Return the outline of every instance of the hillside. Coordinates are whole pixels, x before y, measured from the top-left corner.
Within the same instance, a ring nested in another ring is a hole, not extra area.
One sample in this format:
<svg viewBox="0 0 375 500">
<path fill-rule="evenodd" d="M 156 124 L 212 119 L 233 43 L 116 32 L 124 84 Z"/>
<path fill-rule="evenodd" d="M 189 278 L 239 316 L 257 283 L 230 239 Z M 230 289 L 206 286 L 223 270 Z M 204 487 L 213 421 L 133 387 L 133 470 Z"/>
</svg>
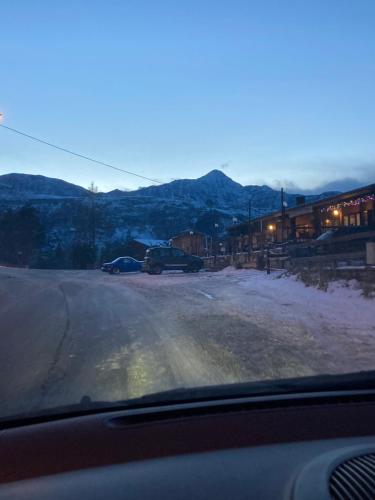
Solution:
<svg viewBox="0 0 375 500">
<path fill-rule="evenodd" d="M 215 223 L 219 223 L 219 231 L 223 232 L 226 226 L 232 222 L 232 218 L 246 219 L 248 212 L 248 203 L 251 199 L 253 217 L 278 210 L 280 206 L 280 192 L 266 186 L 244 186 L 234 181 L 219 170 L 214 170 L 197 179 L 183 179 L 164 184 L 147 187 L 132 191 L 115 190 L 107 193 L 99 193 L 94 196 L 86 189 L 62 180 L 36 175 L 18 174 L 14 173 L 0 176 L 0 210 L 28 205 L 35 207 L 46 229 L 48 245 L 68 246 L 74 241 L 86 241 L 92 231 L 93 217 L 95 221 L 96 242 L 100 245 L 133 237 L 151 237 L 166 239 L 187 228 L 194 228 L 212 235 Z M 288 206 L 295 206 L 297 194 L 285 193 Z M 306 197 L 306 201 L 310 201 L 327 194 Z"/>
<path fill-rule="evenodd" d="M 0 199 L 18 200 L 22 199 L 26 200 L 38 198 L 82 197 L 87 195 L 88 191 L 81 187 L 60 179 L 51 178 L 40 175 L 32 175 L 16 173 L 0 175 Z"/>
</svg>

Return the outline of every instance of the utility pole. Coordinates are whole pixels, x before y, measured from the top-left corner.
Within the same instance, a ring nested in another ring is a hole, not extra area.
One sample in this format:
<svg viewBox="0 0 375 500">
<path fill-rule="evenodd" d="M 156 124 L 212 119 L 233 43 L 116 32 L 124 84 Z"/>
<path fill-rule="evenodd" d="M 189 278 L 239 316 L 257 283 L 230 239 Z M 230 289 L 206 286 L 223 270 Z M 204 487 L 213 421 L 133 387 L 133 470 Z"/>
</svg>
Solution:
<svg viewBox="0 0 375 500">
<path fill-rule="evenodd" d="M 285 205 L 284 194 L 284 190 L 285 189 L 281 188 L 281 243 L 284 243 L 285 224 Z"/>
<path fill-rule="evenodd" d="M 214 264 L 216 265 L 217 260 L 218 248 L 218 232 L 219 224 L 216 222 L 215 221 L 214 228 L 215 239 L 214 248 Z"/>
<path fill-rule="evenodd" d="M 94 258 L 94 266 L 96 263 L 96 216 L 95 197 L 96 193 L 97 195 L 98 189 L 92 181 L 88 189 L 90 193 L 90 197 L 91 211 L 90 209 L 91 217 L 91 245 L 93 250 Z"/>
<path fill-rule="evenodd" d="M 248 203 L 248 253 L 249 257 L 250 257 L 252 249 L 251 234 L 251 213 L 252 207 L 251 202 L 251 198 L 249 198 Z"/>
<path fill-rule="evenodd" d="M 266 251 L 266 264 L 267 274 L 269 275 L 271 273 L 271 269 L 270 252 L 270 248 L 268 243 Z"/>
</svg>

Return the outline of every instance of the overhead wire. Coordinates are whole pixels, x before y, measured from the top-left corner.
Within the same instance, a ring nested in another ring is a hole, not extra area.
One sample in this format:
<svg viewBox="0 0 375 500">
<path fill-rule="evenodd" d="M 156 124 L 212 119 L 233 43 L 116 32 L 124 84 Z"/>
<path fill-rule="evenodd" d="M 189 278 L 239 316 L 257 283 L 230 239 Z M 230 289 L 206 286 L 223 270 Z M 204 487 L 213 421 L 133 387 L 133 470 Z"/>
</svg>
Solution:
<svg viewBox="0 0 375 500">
<path fill-rule="evenodd" d="M 38 142 L 64 152 L 89 161 L 121 172 L 130 175 L 158 184 L 162 184 L 162 182 L 156 179 L 153 179 L 131 171 L 127 170 L 88 156 L 81 154 L 39 138 L 0 123 L 0 126 L 8 130 L 37 142 Z"/>
<path fill-rule="evenodd" d="M 150 178 L 134 172 L 127 170 L 88 156 L 76 152 L 69 149 L 55 144 L 22 131 L 21 131 L 0 123 L 1 127 L 17 134 L 25 137 L 36 142 L 43 144 L 55 149 L 72 155 L 103 166 L 110 168 L 114 170 L 146 180 L 156 184 L 163 184 L 163 182 L 156 179 Z M 187 202 L 189 198 L 188 196 L 174 193 L 171 198 L 174 202 L 177 197 Z M 208 208 L 203 208 L 202 212 L 207 212 L 213 210 Z"/>
</svg>

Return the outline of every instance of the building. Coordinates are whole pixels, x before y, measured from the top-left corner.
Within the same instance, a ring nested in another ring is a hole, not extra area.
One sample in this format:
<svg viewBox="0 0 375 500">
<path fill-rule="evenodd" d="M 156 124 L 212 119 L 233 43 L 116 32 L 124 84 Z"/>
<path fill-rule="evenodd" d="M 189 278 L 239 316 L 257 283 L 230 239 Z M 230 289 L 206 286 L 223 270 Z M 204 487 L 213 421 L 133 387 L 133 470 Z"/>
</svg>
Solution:
<svg viewBox="0 0 375 500">
<path fill-rule="evenodd" d="M 179 248 L 183 250 L 187 253 L 199 256 L 206 256 L 208 252 L 208 244 L 207 236 L 203 233 L 197 231 L 191 230 L 187 230 L 182 232 L 171 238 L 170 242 L 173 247 Z"/>
<path fill-rule="evenodd" d="M 316 218 L 318 222 L 318 231 L 322 232 L 333 227 L 375 227 L 375 184 L 371 185 L 323 200 L 315 204 Z"/>
<path fill-rule="evenodd" d="M 328 230 L 335 228 L 347 228 L 347 233 L 360 231 L 362 239 L 365 231 L 369 230 L 369 238 L 375 229 L 375 183 L 367 186 L 306 204 L 302 196 L 297 206 L 285 209 L 241 223 L 232 225 L 228 229 L 228 245 L 231 253 L 245 252 L 258 249 L 268 243 L 303 242 L 315 239 Z"/>
</svg>

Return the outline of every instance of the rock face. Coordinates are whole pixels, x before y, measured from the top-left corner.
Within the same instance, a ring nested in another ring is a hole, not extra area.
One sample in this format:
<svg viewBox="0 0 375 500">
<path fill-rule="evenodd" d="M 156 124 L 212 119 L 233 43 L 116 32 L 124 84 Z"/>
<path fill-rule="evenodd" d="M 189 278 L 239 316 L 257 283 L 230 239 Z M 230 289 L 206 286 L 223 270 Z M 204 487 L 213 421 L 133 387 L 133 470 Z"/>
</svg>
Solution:
<svg viewBox="0 0 375 500">
<path fill-rule="evenodd" d="M 244 186 L 234 181 L 219 170 L 214 170 L 199 178 L 176 180 L 166 184 L 147 187 L 132 191 L 115 190 L 107 193 L 93 194 L 82 187 L 57 179 L 36 175 L 19 174 L 15 173 L 0 176 L 0 210 L 30 205 L 35 207 L 46 230 L 49 245 L 66 246 L 77 240 L 83 241 L 89 239 L 95 225 L 95 241 L 100 245 L 133 237 L 150 237 L 162 239 L 168 239 L 180 231 L 191 228 L 211 234 L 215 231 L 214 226 L 218 222 L 220 233 L 236 216 L 239 220 L 247 218 L 249 198 L 251 201 L 253 218 L 280 209 L 280 192 L 266 186 Z M 287 193 L 285 197 L 289 207 L 295 205 L 297 195 Z M 330 192 L 320 195 L 306 196 L 307 201 L 330 195 Z"/>
</svg>

